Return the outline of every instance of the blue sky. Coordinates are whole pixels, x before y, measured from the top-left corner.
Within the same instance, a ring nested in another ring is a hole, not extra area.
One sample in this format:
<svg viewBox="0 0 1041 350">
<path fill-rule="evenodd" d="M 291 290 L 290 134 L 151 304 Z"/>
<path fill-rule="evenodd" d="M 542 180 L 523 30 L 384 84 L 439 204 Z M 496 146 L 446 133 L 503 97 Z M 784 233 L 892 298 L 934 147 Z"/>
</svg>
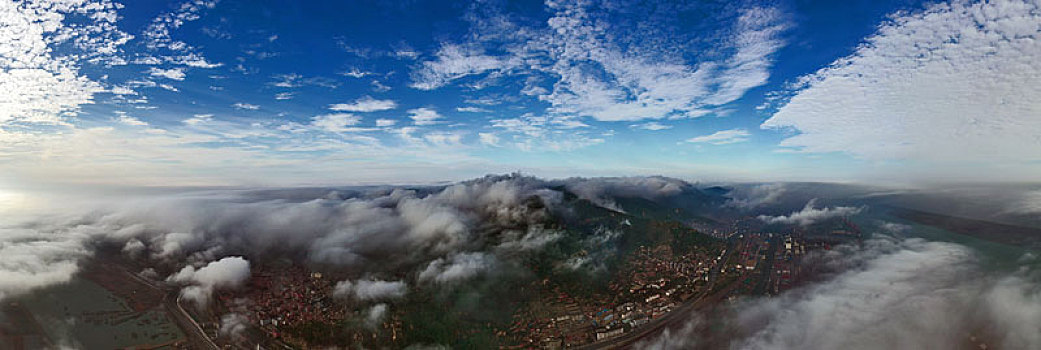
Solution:
<svg viewBox="0 0 1041 350">
<path fill-rule="evenodd" d="M 25 183 L 103 183 L 145 185 L 291 185 L 445 181 L 518 170 L 547 177 L 662 174 L 695 180 L 953 181 L 1028 180 L 1041 171 L 1041 45 L 1039 5 L 1020 1 L 925 3 L 907 1 L 651 2 L 597 1 L 364 2 L 250 1 L 129 2 L 78 0 L 11 2 L 0 5 L 6 27 L 0 31 L 0 88 L 13 92 L 0 100 L 0 180 L 10 187 Z"/>
</svg>

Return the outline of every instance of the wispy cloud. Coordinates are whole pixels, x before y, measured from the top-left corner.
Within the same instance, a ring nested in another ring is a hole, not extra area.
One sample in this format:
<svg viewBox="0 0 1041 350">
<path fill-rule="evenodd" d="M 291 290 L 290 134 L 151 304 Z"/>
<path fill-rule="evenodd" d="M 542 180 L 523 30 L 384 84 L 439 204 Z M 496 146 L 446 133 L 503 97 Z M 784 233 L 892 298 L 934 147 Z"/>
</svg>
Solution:
<svg viewBox="0 0 1041 350">
<path fill-rule="evenodd" d="M 423 90 L 431 90 L 445 85 L 454 80 L 467 76 L 481 73 L 491 70 L 507 69 L 520 63 L 507 58 L 502 58 L 484 54 L 479 47 L 458 45 L 449 43 L 442 46 L 436 55 L 436 60 L 423 62 L 420 68 L 412 72 L 413 83 L 412 87 Z"/>
<path fill-rule="evenodd" d="M 258 105 L 241 102 L 237 102 L 232 105 L 234 108 L 242 110 L 256 110 L 260 109 L 260 106 Z"/>
<path fill-rule="evenodd" d="M 694 143 L 708 143 L 716 145 L 721 145 L 730 144 L 748 141 L 748 139 L 751 135 L 747 130 L 738 128 L 739 129 L 730 129 L 716 132 L 712 134 L 694 137 L 687 140 L 687 142 Z"/>
<path fill-rule="evenodd" d="M 216 7 L 217 1 L 197 0 L 184 1 L 175 11 L 161 14 L 152 21 L 143 34 L 148 49 L 157 54 L 164 62 L 198 68 L 213 68 L 220 67 L 221 63 L 212 63 L 202 56 L 194 47 L 183 41 L 173 39 L 171 33 L 178 29 L 186 23 L 200 18 L 202 11 Z"/>
<path fill-rule="evenodd" d="M 456 110 L 460 112 L 473 113 L 490 113 L 491 111 L 487 109 L 478 107 L 457 107 Z"/>
<path fill-rule="evenodd" d="M 647 122 L 649 123 L 635 124 L 629 126 L 636 129 L 641 129 L 645 130 L 656 131 L 664 130 L 673 128 L 672 126 L 663 124 L 658 122 Z"/>
<path fill-rule="evenodd" d="M 351 112 L 372 112 L 389 110 L 397 108 L 397 103 L 392 100 L 378 100 L 369 96 L 365 96 L 351 103 L 343 103 L 333 104 L 329 106 L 329 109 L 334 111 Z"/>
<path fill-rule="evenodd" d="M 736 100 L 749 90 L 766 82 L 774 53 L 785 44 L 780 35 L 787 27 L 785 16 L 778 9 L 756 7 L 745 9 L 733 20 L 731 46 L 735 54 L 721 61 L 689 62 L 676 59 L 668 50 L 682 51 L 689 48 L 675 47 L 664 38 L 655 38 L 660 47 L 644 50 L 626 50 L 620 41 L 640 41 L 626 32 L 615 32 L 611 25 L 601 20 L 607 10 L 583 4 L 549 3 L 548 7 L 553 16 L 547 21 L 548 27 L 528 27 L 509 21 L 506 16 L 475 17 L 473 41 L 461 43 L 443 43 L 434 60 L 425 61 L 412 73 L 413 87 L 426 90 L 438 88 L 465 77 L 480 76 L 479 82 L 467 84 L 476 89 L 495 84 L 504 75 L 529 77 L 522 92 L 551 104 L 550 113 L 590 117 L 603 121 L 629 121 L 649 119 L 695 117 L 705 114 L 701 109 L 707 106 L 722 105 Z M 501 55 L 491 55 L 490 51 L 507 52 Z"/>
</svg>

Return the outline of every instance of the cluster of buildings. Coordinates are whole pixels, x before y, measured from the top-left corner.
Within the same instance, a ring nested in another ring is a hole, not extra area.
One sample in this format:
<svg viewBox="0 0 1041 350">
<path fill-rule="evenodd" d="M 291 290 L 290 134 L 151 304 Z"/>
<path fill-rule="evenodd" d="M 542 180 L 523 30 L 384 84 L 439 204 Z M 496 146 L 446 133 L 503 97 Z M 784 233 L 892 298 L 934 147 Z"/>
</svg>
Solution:
<svg viewBox="0 0 1041 350">
<path fill-rule="evenodd" d="M 791 288 L 795 279 L 800 274 L 800 264 L 801 258 L 805 255 L 807 246 L 803 240 L 789 235 L 785 237 L 782 244 L 779 248 L 777 259 L 775 258 L 771 267 L 772 275 L 769 282 L 768 288 L 768 292 L 774 295 Z"/>
<path fill-rule="evenodd" d="M 547 296 L 538 299 L 516 314 L 510 330 L 502 332 L 517 348 L 563 348 L 606 340 L 620 336 L 666 314 L 707 288 L 713 271 L 723 263 L 723 254 L 720 250 L 700 249 L 684 254 L 675 254 L 667 243 L 659 245 L 639 247 L 629 256 L 620 270 L 609 283 L 607 293 L 594 293 L 588 296 L 578 297 L 570 295 L 558 286 L 546 287 L 546 281 L 540 282 Z"/>
<path fill-rule="evenodd" d="M 736 269 L 748 271 L 754 271 L 762 261 L 766 261 L 769 248 L 768 238 L 772 238 L 772 234 L 752 233 L 754 234 L 739 235 L 736 247 L 734 260 Z"/>
<path fill-rule="evenodd" d="M 299 266 L 292 265 L 280 267 L 264 267 L 255 269 L 246 287 L 234 292 L 220 294 L 221 304 L 227 305 L 244 301 L 249 304 L 243 307 L 251 323 L 258 326 L 270 336 L 276 338 L 285 337 L 284 330 L 289 327 L 312 322 L 334 324 L 347 317 L 347 308 L 331 299 L 334 282 L 322 277 L 321 273 L 308 271 Z"/>
</svg>

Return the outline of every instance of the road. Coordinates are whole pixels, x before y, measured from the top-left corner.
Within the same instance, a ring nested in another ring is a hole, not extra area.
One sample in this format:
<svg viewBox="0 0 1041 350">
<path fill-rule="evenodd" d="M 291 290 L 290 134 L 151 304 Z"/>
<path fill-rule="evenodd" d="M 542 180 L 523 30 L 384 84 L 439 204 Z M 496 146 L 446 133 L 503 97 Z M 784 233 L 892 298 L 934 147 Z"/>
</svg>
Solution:
<svg viewBox="0 0 1041 350">
<path fill-rule="evenodd" d="M 187 312 L 180 304 L 179 290 L 162 285 L 141 277 L 129 271 L 122 267 L 111 264 L 103 264 L 103 267 L 113 270 L 126 275 L 132 280 L 154 289 L 163 293 L 164 297 L 162 303 L 164 308 L 185 335 L 187 339 L 187 346 L 192 349 L 220 349 L 205 333 L 200 326 Z"/>
<path fill-rule="evenodd" d="M 615 349 L 628 348 L 640 341 L 660 333 L 668 328 L 674 329 L 683 326 L 691 318 L 691 314 L 708 306 L 717 304 L 729 293 L 743 282 L 739 279 L 718 290 L 714 293 L 707 295 L 713 290 L 715 283 L 719 280 L 718 273 L 720 267 L 725 266 L 734 250 L 734 245 L 729 245 L 725 256 L 719 265 L 714 266 L 710 275 L 710 284 L 706 286 L 705 291 L 663 316 L 620 336 L 602 341 L 577 347 L 584 350 L 595 349 Z"/>
</svg>

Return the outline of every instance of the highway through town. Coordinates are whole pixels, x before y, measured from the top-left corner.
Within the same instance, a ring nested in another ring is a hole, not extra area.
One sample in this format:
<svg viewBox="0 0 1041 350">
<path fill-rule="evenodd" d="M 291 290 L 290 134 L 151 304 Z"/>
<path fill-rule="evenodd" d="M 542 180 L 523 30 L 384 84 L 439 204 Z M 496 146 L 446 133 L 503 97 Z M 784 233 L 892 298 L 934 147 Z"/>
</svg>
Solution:
<svg viewBox="0 0 1041 350">
<path fill-rule="evenodd" d="M 601 349 L 621 349 L 631 347 L 640 341 L 659 334 L 667 329 L 677 329 L 685 325 L 691 318 L 693 313 L 701 310 L 708 306 L 716 305 L 734 289 L 740 286 L 742 280 L 736 280 L 712 293 L 715 284 L 719 279 L 718 275 L 719 267 L 725 266 L 735 248 L 731 244 L 720 264 L 713 268 L 709 284 L 704 292 L 685 303 L 663 316 L 620 336 L 589 344 L 577 348 L 582 350 Z"/>
</svg>

